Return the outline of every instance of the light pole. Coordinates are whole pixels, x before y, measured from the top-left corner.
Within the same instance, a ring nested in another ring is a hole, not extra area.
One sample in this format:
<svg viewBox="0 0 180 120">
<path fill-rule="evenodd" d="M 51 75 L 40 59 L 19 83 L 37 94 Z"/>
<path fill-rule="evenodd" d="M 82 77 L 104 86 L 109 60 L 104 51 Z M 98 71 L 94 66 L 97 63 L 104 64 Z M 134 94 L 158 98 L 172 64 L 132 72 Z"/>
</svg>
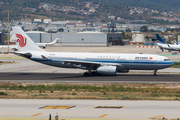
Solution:
<svg viewBox="0 0 180 120">
<path fill-rule="evenodd" d="M 51 21 L 52 23 L 51 16 L 51 12 L 52 8 L 56 5 L 50 7 L 50 40 L 52 43 L 52 38 L 51 25 Z"/>
<path fill-rule="evenodd" d="M 10 36 L 9 38 L 10 34 L 9 31 L 10 33 L 9 26 L 9 10 L 8 12 L 8 54 L 9 52 L 9 42 Z"/>
<path fill-rule="evenodd" d="M 7 15 L 8 21 L 8 38 L 7 36 L 8 42 L 8 54 L 9 52 L 9 46 L 10 42 L 9 44 L 10 40 L 10 29 L 9 18 L 9 14 L 10 10 L 4 10 L 8 12 L 8 17 Z"/>
<path fill-rule="evenodd" d="M 50 40 L 52 43 L 52 38 L 51 25 L 51 8 L 50 10 Z"/>
</svg>

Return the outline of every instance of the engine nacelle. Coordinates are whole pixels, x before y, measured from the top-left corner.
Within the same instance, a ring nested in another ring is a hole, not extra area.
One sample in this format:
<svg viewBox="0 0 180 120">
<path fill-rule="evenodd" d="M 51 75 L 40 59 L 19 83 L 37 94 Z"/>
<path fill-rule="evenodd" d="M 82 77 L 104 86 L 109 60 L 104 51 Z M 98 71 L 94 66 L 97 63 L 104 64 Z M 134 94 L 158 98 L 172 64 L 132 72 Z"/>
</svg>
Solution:
<svg viewBox="0 0 180 120">
<path fill-rule="evenodd" d="M 117 73 L 117 67 L 115 66 L 100 66 L 100 67 L 96 69 L 98 70 L 96 70 L 98 74 L 107 75 L 116 75 Z"/>
</svg>

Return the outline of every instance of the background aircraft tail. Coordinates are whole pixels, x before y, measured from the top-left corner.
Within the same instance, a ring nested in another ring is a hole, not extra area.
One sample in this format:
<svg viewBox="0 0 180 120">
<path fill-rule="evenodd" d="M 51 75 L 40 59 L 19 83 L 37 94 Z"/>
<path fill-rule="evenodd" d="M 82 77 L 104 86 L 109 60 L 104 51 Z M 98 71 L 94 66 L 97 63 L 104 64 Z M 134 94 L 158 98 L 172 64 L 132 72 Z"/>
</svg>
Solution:
<svg viewBox="0 0 180 120">
<path fill-rule="evenodd" d="M 173 41 L 175 45 L 177 45 L 179 44 L 175 41 L 177 40 L 175 40 Z"/>
<path fill-rule="evenodd" d="M 44 51 L 36 45 L 27 34 L 23 31 L 21 27 L 17 26 L 16 26 L 12 27 L 12 28 L 16 38 L 16 42 L 18 46 L 19 51 L 21 52 L 25 52 L 31 50 L 40 51 Z"/>
<path fill-rule="evenodd" d="M 166 42 L 158 35 L 160 34 L 156 34 L 157 39 L 158 43 L 166 44 Z"/>
<path fill-rule="evenodd" d="M 60 38 L 56 38 L 55 40 L 47 44 L 53 45 L 57 43 L 58 43 L 59 39 Z"/>
</svg>

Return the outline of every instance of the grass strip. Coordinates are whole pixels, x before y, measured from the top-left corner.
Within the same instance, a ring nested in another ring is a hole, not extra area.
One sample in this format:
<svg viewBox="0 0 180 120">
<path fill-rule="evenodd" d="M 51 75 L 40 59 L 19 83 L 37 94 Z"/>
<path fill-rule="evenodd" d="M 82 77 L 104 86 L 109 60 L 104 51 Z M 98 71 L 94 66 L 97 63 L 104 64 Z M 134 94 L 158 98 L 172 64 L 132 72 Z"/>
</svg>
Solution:
<svg viewBox="0 0 180 120">
<path fill-rule="evenodd" d="M 0 84 L 0 92 L 3 94 L 0 94 L 0 98 L 13 99 L 13 98 L 22 99 L 84 99 L 105 100 L 117 99 L 122 100 L 180 100 L 180 84 L 175 85 L 173 84 L 129 84 L 121 83 L 123 84 L 103 83 L 96 84 L 90 83 L 86 83 L 82 84 L 78 83 L 74 83 L 48 84 L 37 84 L 39 85 L 31 84 L 19 84 L 12 83 L 10 84 Z M 168 87 L 170 86 L 179 86 L 177 87 Z"/>
<path fill-rule="evenodd" d="M 24 59 L 26 58 L 20 57 L 0 57 L 0 59 Z"/>
<path fill-rule="evenodd" d="M 180 68 L 180 62 L 174 62 L 174 65 L 170 67 L 173 68 Z"/>
</svg>

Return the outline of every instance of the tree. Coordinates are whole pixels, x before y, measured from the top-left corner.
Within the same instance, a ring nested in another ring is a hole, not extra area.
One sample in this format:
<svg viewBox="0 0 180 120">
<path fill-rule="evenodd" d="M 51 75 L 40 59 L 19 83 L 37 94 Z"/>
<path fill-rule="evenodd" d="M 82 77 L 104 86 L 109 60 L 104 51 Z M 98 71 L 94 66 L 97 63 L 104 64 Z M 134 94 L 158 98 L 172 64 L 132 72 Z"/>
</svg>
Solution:
<svg viewBox="0 0 180 120">
<path fill-rule="evenodd" d="M 129 29 L 126 29 L 126 32 L 131 32 L 131 29 L 127 28 Z"/>
<path fill-rule="evenodd" d="M 36 30 L 40 31 L 44 31 L 42 27 L 38 27 L 38 29 Z"/>
<path fill-rule="evenodd" d="M 64 32 L 64 29 L 63 28 L 59 28 L 58 31 L 59 32 Z"/>
<path fill-rule="evenodd" d="M 142 26 L 140 29 L 141 32 L 148 32 L 148 26 Z"/>
<path fill-rule="evenodd" d="M 148 34 L 145 38 L 147 40 L 149 40 Z"/>
<path fill-rule="evenodd" d="M 18 25 L 22 25 L 21 21 L 20 23 L 19 21 Z"/>
</svg>

